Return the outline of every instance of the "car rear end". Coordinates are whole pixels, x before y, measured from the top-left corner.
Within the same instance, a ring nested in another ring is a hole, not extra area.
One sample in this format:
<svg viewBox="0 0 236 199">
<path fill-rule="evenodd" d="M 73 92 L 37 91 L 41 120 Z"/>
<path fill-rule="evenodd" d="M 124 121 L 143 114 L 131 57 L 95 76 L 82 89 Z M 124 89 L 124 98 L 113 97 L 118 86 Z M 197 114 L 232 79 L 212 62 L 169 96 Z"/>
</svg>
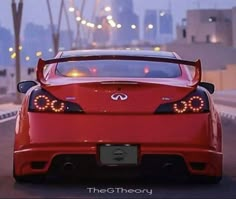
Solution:
<svg viewBox="0 0 236 199">
<path fill-rule="evenodd" d="M 160 176 L 179 177 L 192 175 L 214 177 L 220 177 L 222 172 L 221 131 L 217 118 L 217 113 L 213 111 L 211 102 L 206 90 L 200 87 L 186 86 L 186 80 L 180 77 L 168 78 L 107 77 L 69 78 L 62 77 L 51 80 L 50 85 L 33 89 L 23 103 L 23 108 L 18 116 L 18 125 L 16 129 L 16 138 L 14 155 L 15 175 L 22 176 L 39 174 L 62 175 L 71 175 L 81 177 L 91 176 L 96 177 L 110 176 L 114 177 L 135 176 L 147 176 L 151 177 Z M 147 70 L 144 65 L 143 71 Z"/>
</svg>

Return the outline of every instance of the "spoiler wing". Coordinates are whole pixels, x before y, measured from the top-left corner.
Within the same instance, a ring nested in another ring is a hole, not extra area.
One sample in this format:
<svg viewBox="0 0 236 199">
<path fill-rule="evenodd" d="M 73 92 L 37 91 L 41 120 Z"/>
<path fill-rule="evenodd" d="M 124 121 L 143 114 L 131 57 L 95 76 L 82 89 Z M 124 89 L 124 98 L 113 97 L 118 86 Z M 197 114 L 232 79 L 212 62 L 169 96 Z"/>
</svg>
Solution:
<svg viewBox="0 0 236 199">
<path fill-rule="evenodd" d="M 47 83 L 43 73 L 44 67 L 49 64 L 53 64 L 62 62 L 75 61 L 96 60 L 109 60 L 113 59 L 118 60 L 116 59 L 129 60 L 152 61 L 161 62 L 173 63 L 177 64 L 181 64 L 185 65 L 192 66 L 195 68 L 195 73 L 193 78 L 188 86 L 195 87 L 200 83 L 202 75 L 202 70 L 201 63 L 200 59 L 199 59 L 195 61 L 190 61 L 186 60 L 169 58 L 152 57 L 144 56 L 146 57 L 138 56 L 132 56 L 126 55 L 128 56 L 120 55 L 94 55 L 96 56 L 67 57 L 51 59 L 47 60 L 39 59 L 37 67 L 36 72 L 37 81 L 41 83 L 42 85 L 46 85 Z"/>
</svg>

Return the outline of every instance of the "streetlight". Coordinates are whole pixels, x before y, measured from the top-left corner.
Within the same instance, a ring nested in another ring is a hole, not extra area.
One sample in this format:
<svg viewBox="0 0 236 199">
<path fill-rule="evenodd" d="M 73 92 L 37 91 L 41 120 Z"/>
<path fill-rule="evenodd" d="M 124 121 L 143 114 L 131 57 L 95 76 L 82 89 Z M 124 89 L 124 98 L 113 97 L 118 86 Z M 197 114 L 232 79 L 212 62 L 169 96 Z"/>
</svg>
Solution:
<svg viewBox="0 0 236 199">
<path fill-rule="evenodd" d="M 28 57 L 27 55 L 25 58 L 26 61 L 29 61 L 30 59 L 29 55 Z"/>
<path fill-rule="evenodd" d="M 86 20 L 82 20 L 81 23 L 82 24 L 84 25 L 88 22 Z"/>
<path fill-rule="evenodd" d="M 82 20 L 80 16 L 77 16 L 76 19 L 76 21 L 81 21 Z"/>
<path fill-rule="evenodd" d="M 105 18 L 108 20 L 112 20 L 113 19 L 112 15 L 109 15 Z"/>
<path fill-rule="evenodd" d="M 75 10 L 75 8 L 73 7 L 69 7 L 68 11 L 69 9 L 69 12 L 74 12 Z"/>
<path fill-rule="evenodd" d="M 42 52 L 41 51 L 37 51 L 36 54 L 37 58 L 38 57 L 42 56 Z"/>
<path fill-rule="evenodd" d="M 111 11 L 111 7 L 107 6 L 104 8 L 104 11 L 109 12 Z"/>
<path fill-rule="evenodd" d="M 97 29 L 102 29 L 102 25 L 100 23 L 98 26 L 97 24 Z"/>
<path fill-rule="evenodd" d="M 17 2 L 17 6 L 16 4 L 15 0 L 12 0 L 12 8 L 13 22 L 14 26 L 15 44 L 15 48 L 16 58 L 15 62 L 16 72 L 16 83 L 20 82 L 21 80 L 21 76 L 20 59 L 20 48 L 19 50 L 20 42 L 20 33 L 22 17 L 23 7 L 23 0 L 20 0 L 18 4 Z M 16 103 L 21 103 L 21 98 L 20 93 L 16 91 Z"/>
<path fill-rule="evenodd" d="M 15 52 L 11 55 L 11 59 L 15 59 L 16 57 L 16 52 Z"/>
<path fill-rule="evenodd" d="M 154 28 L 153 24 L 148 24 L 148 29 L 153 29 Z"/>
<path fill-rule="evenodd" d="M 123 26 L 121 24 L 117 24 L 116 28 L 117 27 L 119 29 Z"/>
<path fill-rule="evenodd" d="M 131 27 L 132 29 L 136 29 L 136 25 L 134 24 L 132 24 Z"/>
</svg>

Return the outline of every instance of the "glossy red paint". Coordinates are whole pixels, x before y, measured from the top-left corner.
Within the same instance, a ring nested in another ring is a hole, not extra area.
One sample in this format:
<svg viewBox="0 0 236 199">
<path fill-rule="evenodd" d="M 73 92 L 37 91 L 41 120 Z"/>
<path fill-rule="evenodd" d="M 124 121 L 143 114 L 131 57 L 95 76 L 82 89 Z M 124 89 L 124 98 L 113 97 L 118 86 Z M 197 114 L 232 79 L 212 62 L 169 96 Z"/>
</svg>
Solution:
<svg viewBox="0 0 236 199">
<path fill-rule="evenodd" d="M 27 92 L 22 104 L 22 107 L 17 117 L 14 148 L 14 176 L 21 176 L 35 174 L 43 174 L 47 173 L 53 158 L 60 154 L 92 154 L 98 157 L 98 150 L 97 146 L 101 144 L 135 144 L 139 146 L 139 162 L 145 154 L 158 154 L 177 155 L 183 158 L 190 174 L 218 177 L 222 177 L 222 132 L 220 119 L 213 102 L 209 93 L 205 90 L 209 103 L 209 112 L 197 113 L 176 114 L 172 113 L 164 114 L 154 114 L 155 110 L 162 104 L 174 102 L 184 99 L 190 93 L 197 89 L 193 82 L 199 82 L 200 74 L 195 75 L 195 79 L 191 82 L 188 78 L 186 69 L 182 65 L 182 77 L 169 79 L 139 78 L 71 78 L 59 77 L 55 75 L 54 70 L 55 64 L 48 70 L 46 77 L 42 77 L 42 68 L 43 63 L 39 63 L 41 72 L 37 77 L 43 80 L 41 87 L 58 99 L 66 101 L 71 101 L 81 106 L 85 113 L 68 114 L 58 113 L 49 113 L 29 112 L 28 108 L 30 101 L 30 95 L 34 88 Z M 127 99 L 115 101 L 110 98 L 114 93 L 121 93 L 127 95 Z M 40 169 L 31 168 L 31 162 L 43 161 L 46 165 Z M 190 165 L 193 163 L 202 163 L 206 165 L 203 169 L 195 169 Z M 73 96 L 73 99 L 66 99 Z"/>
</svg>

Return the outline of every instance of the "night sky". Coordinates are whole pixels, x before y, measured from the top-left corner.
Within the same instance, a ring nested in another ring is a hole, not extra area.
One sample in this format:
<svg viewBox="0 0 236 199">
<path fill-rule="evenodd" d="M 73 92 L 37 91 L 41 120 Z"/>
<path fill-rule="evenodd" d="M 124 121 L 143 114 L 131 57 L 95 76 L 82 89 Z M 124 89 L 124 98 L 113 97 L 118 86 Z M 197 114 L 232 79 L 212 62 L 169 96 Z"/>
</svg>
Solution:
<svg viewBox="0 0 236 199">
<path fill-rule="evenodd" d="M 146 9 L 154 9 L 158 10 L 165 9 L 169 8 L 171 6 L 175 24 L 181 22 L 181 19 L 185 17 L 187 9 L 208 8 L 216 8 L 220 9 L 225 8 L 231 8 L 236 6 L 236 0 L 198 0 L 200 1 L 194 0 L 133 0 L 135 12 L 141 17 L 141 23 L 145 8 Z M 42 25 L 47 26 L 49 25 L 49 17 L 48 10 L 46 4 L 46 0 L 23 0 L 24 4 L 24 10 L 22 22 L 23 24 L 22 31 L 24 28 L 25 24 L 31 22 Z M 1 0 L 0 9 L 0 25 L 12 31 L 13 24 L 12 26 L 11 4 L 12 0 Z M 86 0 L 86 16 L 89 20 L 91 18 L 91 14 L 93 10 L 93 5 L 95 2 L 95 0 Z M 57 15 L 59 11 L 60 0 L 50 0 L 53 10 L 54 18 L 55 22 L 57 19 Z M 73 14 L 69 12 L 71 20 L 71 26 L 75 28 L 75 20 L 72 20 Z M 109 0 L 100 0 L 101 4 L 105 5 L 105 2 L 109 2 Z M 79 7 L 81 0 L 75 0 L 77 6 Z M 62 28 L 65 28 L 65 20 L 63 20 Z M 70 0 L 66 0 L 67 5 L 69 5 Z"/>
</svg>

